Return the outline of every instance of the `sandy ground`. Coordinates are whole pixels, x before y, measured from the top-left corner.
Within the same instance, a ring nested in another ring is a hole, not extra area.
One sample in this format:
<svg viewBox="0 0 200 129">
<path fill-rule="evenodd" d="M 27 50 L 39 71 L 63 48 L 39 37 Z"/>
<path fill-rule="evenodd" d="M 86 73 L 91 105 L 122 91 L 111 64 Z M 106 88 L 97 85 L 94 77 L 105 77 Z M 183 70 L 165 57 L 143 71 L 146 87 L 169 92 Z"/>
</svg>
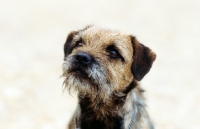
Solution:
<svg viewBox="0 0 200 129">
<path fill-rule="evenodd" d="M 6 1 L 1 0 L 0 3 L 0 129 L 65 129 L 67 122 L 74 111 L 77 102 L 76 97 L 70 97 L 67 92 L 63 94 L 62 89 L 63 78 L 59 78 L 62 72 L 63 52 L 63 44 L 68 33 L 72 30 L 79 29 L 89 24 L 94 24 L 107 27 L 112 28 L 135 35 L 139 41 L 153 49 L 157 54 L 157 58 L 149 74 L 143 79 L 141 83 L 144 89 L 146 89 L 145 95 L 147 100 L 148 110 L 154 122 L 156 129 L 200 129 L 200 64 L 200 0 L 169 0 L 165 1 L 157 0 L 114 0 L 100 1 L 89 0 L 85 1 L 75 0 L 62 0 L 58 1 L 52 0 L 36 0 L 32 1 L 20 0 L 12 0 Z"/>
</svg>

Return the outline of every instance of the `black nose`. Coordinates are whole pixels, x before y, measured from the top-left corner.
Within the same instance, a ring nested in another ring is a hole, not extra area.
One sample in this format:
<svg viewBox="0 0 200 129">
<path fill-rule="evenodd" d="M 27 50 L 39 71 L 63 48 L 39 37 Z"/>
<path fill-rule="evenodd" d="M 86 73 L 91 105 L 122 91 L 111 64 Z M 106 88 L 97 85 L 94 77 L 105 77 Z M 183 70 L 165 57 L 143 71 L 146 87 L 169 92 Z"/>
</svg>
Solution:
<svg viewBox="0 0 200 129">
<path fill-rule="evenodd" d="M 82 52 L 78 53 L 75 57 L 75 61 L 80 64 L 84 65 L 88 65 L 89 64 L 93 61 L 93 57 L 88 54 Z"/>
</svg>

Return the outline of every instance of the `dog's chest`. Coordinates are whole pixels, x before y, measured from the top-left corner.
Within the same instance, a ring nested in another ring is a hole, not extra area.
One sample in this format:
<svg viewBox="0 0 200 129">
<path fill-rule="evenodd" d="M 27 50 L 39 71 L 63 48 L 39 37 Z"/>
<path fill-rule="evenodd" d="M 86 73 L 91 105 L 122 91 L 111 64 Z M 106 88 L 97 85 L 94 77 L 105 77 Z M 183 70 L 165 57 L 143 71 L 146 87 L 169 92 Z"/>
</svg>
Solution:
<svg viewBox="0 0 200 129">
<path fill-rule="evenodd" d="M 95 120 L 97 119 L 88 120 L 88 116 L 82 116 L 81 121 L 81 129 L 123 129 L 123 118 L 121 117 L 108 117 L 102 120 Z"/>
<path fill-rule="evenodd" d="M 80 104 L 81 114 L 80 119 L 80 123 L 81 129 L 123 129 L 124 125 L 124 120 L 121 112 L 118 106 L 115 105 L 114 107 L 110 105 L 105 105 L 101 103 L 91 103 L 90 99 L 86 98 L 88 99 L 84 98 L 86 99 L 82 99 L 79 104 Z"/>
</svg>

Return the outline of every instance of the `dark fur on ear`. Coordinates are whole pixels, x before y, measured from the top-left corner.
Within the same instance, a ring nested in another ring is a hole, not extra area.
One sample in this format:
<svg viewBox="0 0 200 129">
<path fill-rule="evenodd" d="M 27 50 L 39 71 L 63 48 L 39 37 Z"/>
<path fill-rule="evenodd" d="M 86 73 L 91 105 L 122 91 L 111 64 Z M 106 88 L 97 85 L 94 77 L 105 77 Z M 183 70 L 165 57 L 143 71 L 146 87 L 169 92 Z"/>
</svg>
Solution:
<svg viewBox="0 0 200 129">
<path fill-rule="evenodd" d="M 142 80 L 142 79 L 149 71 L 153 63 L 153 62 L 156 58 L 156 54 L 147 47 L 142 44 L 141 44 L 137 41 L 135 37 L 131 36 L 131 40 L 133 45 L 134 51 L 133 57 L 132 72 L 134 76 L 135 79 L 139 81 Z"/>
<path fill-rule="evenodd" d="M 69 55 L 72 51 L 72 47 L 71 46 L 73 38 L 78 32 L 77 31 L 73 31 L 69 33 L 66 41 L 64 45 L 64 53 L 65 57 Z"/>
</svg>

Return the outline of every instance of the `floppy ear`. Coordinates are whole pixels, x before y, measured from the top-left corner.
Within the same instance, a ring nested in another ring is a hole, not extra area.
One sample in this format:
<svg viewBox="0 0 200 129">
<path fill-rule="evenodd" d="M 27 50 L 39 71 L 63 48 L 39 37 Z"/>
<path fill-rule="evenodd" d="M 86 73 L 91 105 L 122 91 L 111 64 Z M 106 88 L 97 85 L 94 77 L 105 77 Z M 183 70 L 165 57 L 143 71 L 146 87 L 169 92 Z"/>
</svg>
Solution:
<svg viewBox="0 0 200 129">
<path fill-rule="evenodd" d="M 64 55 L 65 57 L 69 55 L 72 51 L 72 45 L 71 47 L 73 38 L 78 32 L 77 31 L 73 31 L 69 33 L 67 37 L 66 41 L 64 45 Z"/>
<path fill-rule="evenodd" d="M 142 44 L 141 44 L 137 41 L 135 37 L 131 36 L 131 38 L 133 46 L 134 52 L 133 57 L 132 72 L 134 76 L 135 79 L 139 81 L 142 80 L 142 79 L 149 71 L 153 63 L 153 62 L 156 58 L 156 54 L 147 47 Z"/>
</svg>

